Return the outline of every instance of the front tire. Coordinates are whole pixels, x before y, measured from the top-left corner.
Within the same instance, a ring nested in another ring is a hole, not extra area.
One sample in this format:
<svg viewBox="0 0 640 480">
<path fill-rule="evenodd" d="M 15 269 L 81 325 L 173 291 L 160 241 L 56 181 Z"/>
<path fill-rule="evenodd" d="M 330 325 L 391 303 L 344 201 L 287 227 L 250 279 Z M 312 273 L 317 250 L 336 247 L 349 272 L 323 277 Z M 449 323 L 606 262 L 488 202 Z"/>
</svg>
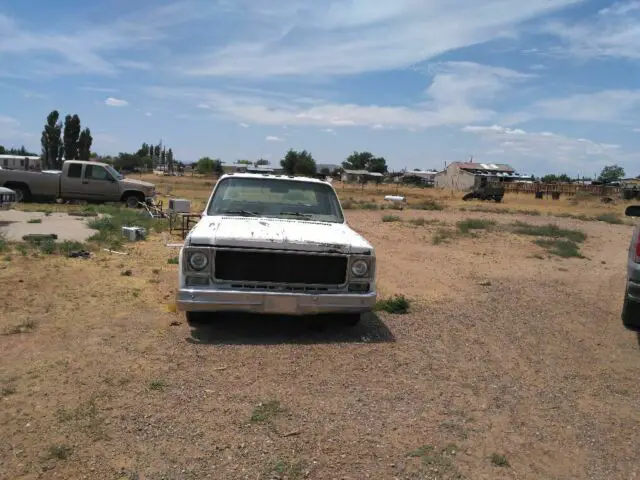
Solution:
<svg viewBox="0 0 640 480">
<path fill-rule="evenodd" d="M 629 330 L 637 332 L 640 332 L 640 303 L 633 301 L 628 299 L 626 292 L 625 295 L 625 299 L 623 304 L 622 315 L 621 314 L 624 327 Z"/>
<path fill-rule="evenodd" d="M 124 201 L 125 205 L 129 208 L 136 208 L 138 207 L 138 203 L 141 201 L 139 197 L 135 195 L 130 195 L 126 197 L 125 196 Z"/>
<path fill-rule="evenodd" d="M 28 202 L 31 198 L 31 193 L 28 187 L 24 186 L 10 186 L 6 188 L 9 188 L 16 193 L 16 203 Z"/>
</svg>

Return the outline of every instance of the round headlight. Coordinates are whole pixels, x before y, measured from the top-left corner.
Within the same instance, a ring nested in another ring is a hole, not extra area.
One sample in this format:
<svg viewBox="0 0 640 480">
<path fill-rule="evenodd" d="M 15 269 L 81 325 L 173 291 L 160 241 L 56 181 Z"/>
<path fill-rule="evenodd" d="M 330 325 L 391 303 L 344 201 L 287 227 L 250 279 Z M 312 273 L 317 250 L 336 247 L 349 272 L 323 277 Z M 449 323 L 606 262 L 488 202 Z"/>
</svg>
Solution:
<svg viewBox="0 0 640 480">
<path fill-rule="evenodd" d="M 208 256 L 201 252 L 197 252 L 190 254 L 188 261 L 191 268 L 195 270 L 203 270 L 207 266 L 208 262 Z"/>
<path fill-rule="evenodd" d="M 369 268 L 367 263 L 363 260 L 357 260 L 351 265 L 351 270 L 353 274 L 359 277 L 365 276 L 367 273 Z"/>
</svg>

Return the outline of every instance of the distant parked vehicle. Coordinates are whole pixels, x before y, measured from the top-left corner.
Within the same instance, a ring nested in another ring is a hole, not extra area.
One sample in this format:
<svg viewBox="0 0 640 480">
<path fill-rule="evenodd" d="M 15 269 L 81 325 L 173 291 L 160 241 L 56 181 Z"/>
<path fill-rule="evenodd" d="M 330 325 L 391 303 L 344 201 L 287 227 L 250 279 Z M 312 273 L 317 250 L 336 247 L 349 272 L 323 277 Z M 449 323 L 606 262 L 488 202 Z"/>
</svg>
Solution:
<svg viewBox="0 0 640 480">
<path fill-rule="evenodd" d="M 154 184 L 139 180 L 126 178 L 108 164 L 96 162 L 71 160 L 64 162 L 62 171 L 52 171 L 38 172 L 11 170 L 0 170 L 0 185 L 10 189 L 16 192 L 18 202 L 27 202 L 36 198 L 47 199 L 84 200 L 94 202 L 123 202 L 130 207 L 137 207 L 138 203 L 150 200 L 155 196 L 155 188 Z"/>
<path fill-rule="evenodd" d="M 623 325 L 628 329 L 633 331 L 640 332 L 640 226 L 636 226 L 633 233 L 629 250 L 627 272 L 627 282 L 622 312 L 622 317 Z M 640 205 L 628 206 L 624 214 L 633 217 L 640 217 Z"/>
<path fill-rule="evenodd" d="M 497 178 L 485 176 L 477 176 L 474 181 L 475 182 L 472 191 L 464 195 L 462 199 L 466 201 L 474 199 L 487 200 L 493 200 L 497 202 L 501 202 L 504 196 L 505 190 L 503 183 Z"/>
</svg>

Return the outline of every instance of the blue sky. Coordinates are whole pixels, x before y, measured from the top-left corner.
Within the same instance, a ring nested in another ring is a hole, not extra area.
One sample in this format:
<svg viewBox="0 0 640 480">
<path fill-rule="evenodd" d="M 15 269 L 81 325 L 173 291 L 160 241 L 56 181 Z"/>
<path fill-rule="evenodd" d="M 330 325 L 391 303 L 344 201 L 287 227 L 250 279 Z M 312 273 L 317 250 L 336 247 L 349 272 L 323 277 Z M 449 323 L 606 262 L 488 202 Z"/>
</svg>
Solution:
<svg viewBox="0 0 640 480">
<path fill-rule="evenodd" d="M 628 175 L 640 175 L 640 0 L 607 1 L 583 0 L 439 0 L 197 0 L 75 1 L 0 0 L 0 144 L 39 150 L 40 133 L 49 110 L 78 114 L 94 135 L 94 150 L 103 155 L 135 150 L 143 142 L 157 142 L 161 137 L 181 161 L 192 161 L 206 155 L 228 160 L 264 158 L 277 163 L 288 148 L 310 150 L 319 163 L 339 163 L 353 150 L 368 150 L 385 157 L 392 168 L 441 168 L 444 163 L 473 157 L 481 162 L 509 163 L 524 173 L 566 172 L 572 175 L 592 175 L 608 164 L 624 165 Z"/>
</svg>

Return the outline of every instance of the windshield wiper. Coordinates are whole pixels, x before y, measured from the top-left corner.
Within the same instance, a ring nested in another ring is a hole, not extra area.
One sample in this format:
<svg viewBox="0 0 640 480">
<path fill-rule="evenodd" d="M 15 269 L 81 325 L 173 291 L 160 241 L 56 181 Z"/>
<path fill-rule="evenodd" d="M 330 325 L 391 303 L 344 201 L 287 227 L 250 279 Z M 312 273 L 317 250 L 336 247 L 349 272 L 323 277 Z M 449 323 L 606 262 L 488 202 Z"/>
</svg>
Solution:
<svg viewBox="0 0 640 480">
<path fill-rule="evenodd" d="M 312 214 L 308 214 L 299 212 L 283 211 L 279 213 L 281 214 L 279 215 L 287 215 L 301 217 L 308 218 L 312 217 Z"/>
<path fill-rule="evenodd" d="M 258 216 L 258 213 L 246 210 L 226 210 L 228 211 L 223 211 L 219 213 L 226 214 L 234 214 L 246 216 Z"/>
</svg>

